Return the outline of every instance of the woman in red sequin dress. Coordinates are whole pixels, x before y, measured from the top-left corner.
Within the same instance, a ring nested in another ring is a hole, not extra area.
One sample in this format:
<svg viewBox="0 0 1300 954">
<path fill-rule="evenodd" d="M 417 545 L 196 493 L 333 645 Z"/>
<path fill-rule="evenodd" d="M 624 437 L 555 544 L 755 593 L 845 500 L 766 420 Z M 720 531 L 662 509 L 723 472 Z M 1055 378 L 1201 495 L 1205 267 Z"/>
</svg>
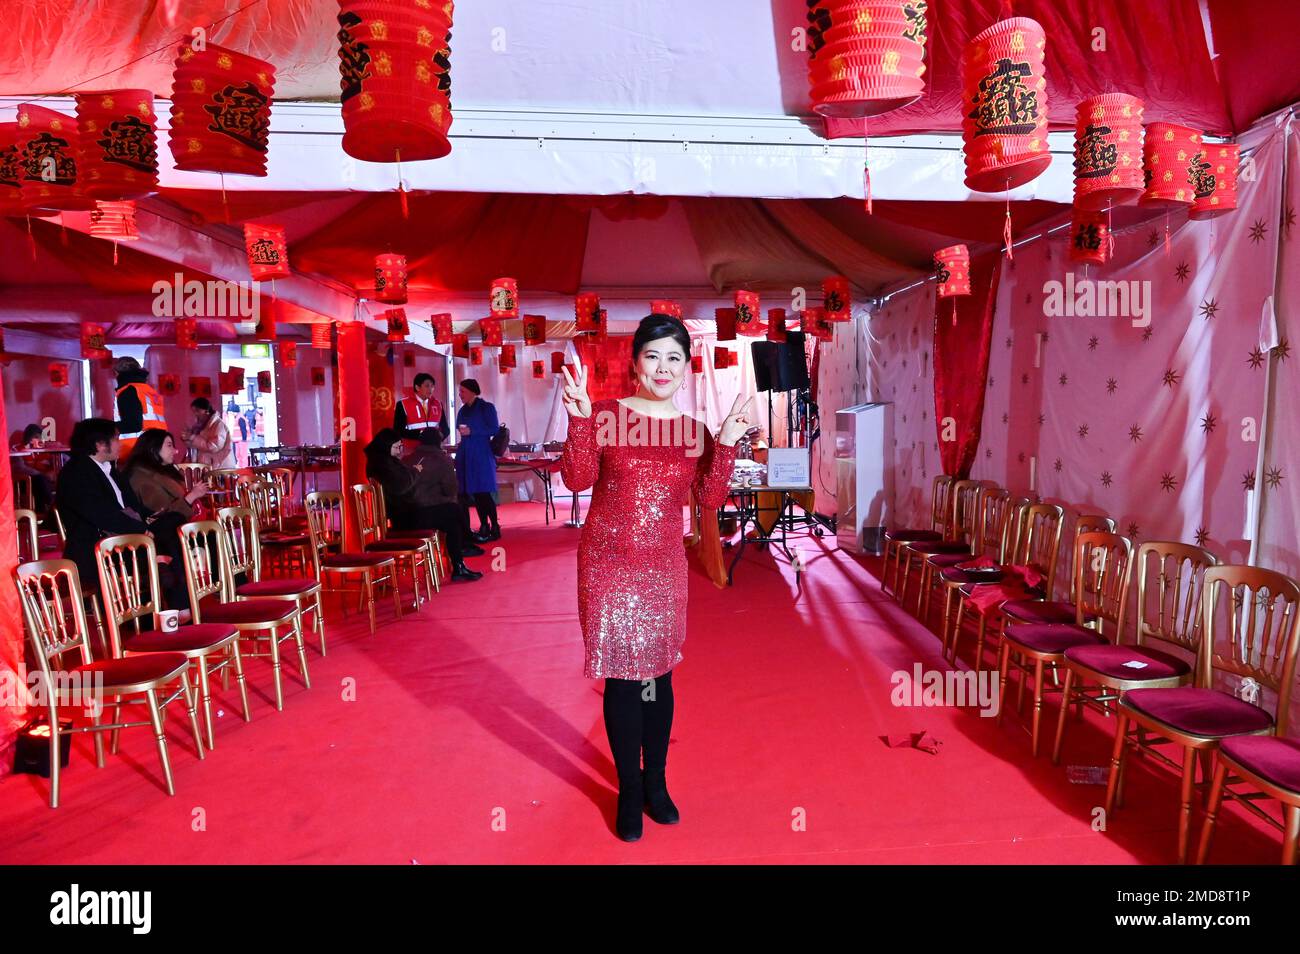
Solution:
<svg viewBox="0 0 1300 954">
<path fill-rule="evenodd" d="M 642 319 L 631 348 L 639 388 L 635 396 L 622 400 L 589 401 L 585 369 L 578 363 L 572 376 L 565 368 L 564 404 L 569 414 L 569 432 L 559 469 L 567 486 L 575 492 L 594 487 L 578 553 L 578 601 L 585 648 L 585 676 L 605 679 L 604 714 L 607 733 L 620 782 L 616 833 L 627 842 L 641 837 L 643 808 L 658 823 L 675 824 L 680 817 L 666 790 L 665 767 L 673 711 L 672 668 L 682 659 L 688 586 L 682 511 L 692 489 L 703 507 L 718 508 L 726 501 L 738 441 L 752 425 L 746 417 L 750 401 L 735 402 L 715 441 L 702 423 L 677 411 L 671 400 L 684 381 L 689 364 L 690 337 L 680 319 L 658 314 Z"/>
</svg>

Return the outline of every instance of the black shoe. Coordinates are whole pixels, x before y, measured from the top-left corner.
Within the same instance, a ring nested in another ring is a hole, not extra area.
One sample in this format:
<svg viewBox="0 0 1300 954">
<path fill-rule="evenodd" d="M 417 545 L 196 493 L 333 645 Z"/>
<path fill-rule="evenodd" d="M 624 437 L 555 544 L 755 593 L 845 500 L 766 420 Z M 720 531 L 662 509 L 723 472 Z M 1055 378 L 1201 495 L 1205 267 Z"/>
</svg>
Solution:
<svg viewBox="0 0 1300 954">
<path fill-rule="evenodd" d="M 493 541 L 500 540 L 502 535 L 499 526 L 498 526 L 491 529 L 486 538 L 489 541 Z"/>
<path fill-rule="evenodd" d="M 481 572 L 473 571 L 463 562 L 454 567 L 451 579 L 455 580 L 474 581 L 480 579 L 483 575 Z"/>
<path fill-rule="evenodd" d="M 657 823 L 666 825 L 677 824 L 680 820 L 680 813 L 670 797 L 666 788 L 666 779 L 664 770 L 653 771 L 647 770 L 642 772 L 645 807 L 646 813 Z"/>
<path fill-rule="evenodd" d="M 489 542 L 494 538 L 488 534 L 476 532 L 470 534 L 470 539 L 476 543 L 484 543 Z"/>
<path fill-rule="evenodd" d="M 477 556 L 482 555 L 486 552 L 480 547 L 473 543 L 462 545 L 462 552 L 467 556 Z"/>
<path fill-rule="evenodd" d="M 616 831 L 619 838 L 626 842 L 634 842 L 640 839 L 643 833 L 642 806 L 644 796 L 639 777 L 636 782 L 626 785 L 620 784 L 616 822 Z"/>
</svg>

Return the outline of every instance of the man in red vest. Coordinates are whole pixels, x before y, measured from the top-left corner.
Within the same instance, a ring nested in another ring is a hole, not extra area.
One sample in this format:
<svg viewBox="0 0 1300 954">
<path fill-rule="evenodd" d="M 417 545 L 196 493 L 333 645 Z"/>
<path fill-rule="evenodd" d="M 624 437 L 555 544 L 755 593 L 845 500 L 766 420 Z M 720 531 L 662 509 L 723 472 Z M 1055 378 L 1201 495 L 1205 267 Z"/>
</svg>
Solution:
<svg viewBox="0 0 1300 954">
<path fill-rule="evenodd" d="M 450 431 L 447 416 L 441 403 L 434 395 L 435 383 L 433 376 L 427 373 L 420 373 L 415 376 L 412 388 L 413 396 L 405 398 L 397 404 L 393 427 L 402 433 L 407 441 L 406 450 L 411 451 L 423 430 L 437 429 L 446 440 Z"/>
<path fill-rule="evenodd" d="M 148 382 L 148 375 L 135 358 L 123 357 L 115 363 L 118 387 L 115 397 L 116 415 L 121 437 L 119 460 L 125 461 L 138 438 L 148 429 L 167 429 L 163 399 L 162 395 Z"/>
</svg>

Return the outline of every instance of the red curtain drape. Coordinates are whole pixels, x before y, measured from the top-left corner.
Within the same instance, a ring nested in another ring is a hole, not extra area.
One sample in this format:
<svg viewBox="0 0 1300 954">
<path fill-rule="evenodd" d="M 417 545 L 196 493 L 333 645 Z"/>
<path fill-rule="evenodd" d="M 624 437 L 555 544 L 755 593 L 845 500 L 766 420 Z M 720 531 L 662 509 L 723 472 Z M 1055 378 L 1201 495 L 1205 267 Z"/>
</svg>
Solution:
<svg viewBox="0 0 1300 954">
<path fill-rule="evenodd" d="M 13 582 L 13 575 L 18 563 L 13 484 L 8 454 L 0 454 L 0 678 L 11 680 L 10 685 L 16 687 L 24 682 L 14 677 L 23 672 L 24 636 L 18 594 Z M 0 778 L 10 773 L 13 761 L 10 751 L 25 716 L 25 707 L 9 703 L 22 693 L 15 691 L 0 697 Z M 0 388 L 0 434 L 8 434 L 3 397 L 3 388 Z"/>
<path fill-rule="evenodd" d="M 636 385 L 629 372 L 631 360 L 631 335 L 611 335 L 601 339 L 589 334 L 574 339 L 575 347 L 588 376 L 587 390 L 592 401 L 629 396 L 636 392 Z M 603 366 L 604 376 L 598 378 L 597 365 Z"/>
<path fill-rule="evenodd" d="M 979 444 L 988 372 L 994 312 L 1001 269 L 1000 252 L 993 252 L 971 259 L 971 295 L 936 299 L 934 341 L 935 421 L 939 439 L 940 457 L 945 474 L 962 479 L 969 477 Z M 952 320 L 955 301 L 956 325 Z M 944 434 L 950 423 L 952 432 Z"/>
</svg>

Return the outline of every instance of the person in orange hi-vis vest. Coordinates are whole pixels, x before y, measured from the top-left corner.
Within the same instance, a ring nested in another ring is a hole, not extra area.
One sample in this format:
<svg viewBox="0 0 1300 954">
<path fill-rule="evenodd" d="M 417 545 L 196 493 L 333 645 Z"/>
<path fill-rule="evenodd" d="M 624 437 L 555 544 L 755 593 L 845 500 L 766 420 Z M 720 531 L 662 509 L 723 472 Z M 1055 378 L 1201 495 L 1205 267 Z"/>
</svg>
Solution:
<svg viewBox="0 0 1300 954">
<path fill-rule="evenodd" d="M 116 417 L 120 430 L 121 448 L 119 459 L 125 460 L 144 430 L 153 429 L 167 430 L 163 397 L 148 381 L 148 374 L 134 357 L 120 358 L 115 364 L 118 388 L 115 395 Z"/>
<path fill-rule="evenodd" d="M 449 436 L 450 428 L 446 413 L 441 403 L 434 395 L 435 379 L 429 373 L 418 373 L 415 378 L 412 387 L 413 395 L 402 400 L 396 407 L 393 427 L 403 435 L 405 451 L 409 454 L 416 446 L 421 433 L 428 429 L 437 429 L 445 439 Z"/>
</svg>

